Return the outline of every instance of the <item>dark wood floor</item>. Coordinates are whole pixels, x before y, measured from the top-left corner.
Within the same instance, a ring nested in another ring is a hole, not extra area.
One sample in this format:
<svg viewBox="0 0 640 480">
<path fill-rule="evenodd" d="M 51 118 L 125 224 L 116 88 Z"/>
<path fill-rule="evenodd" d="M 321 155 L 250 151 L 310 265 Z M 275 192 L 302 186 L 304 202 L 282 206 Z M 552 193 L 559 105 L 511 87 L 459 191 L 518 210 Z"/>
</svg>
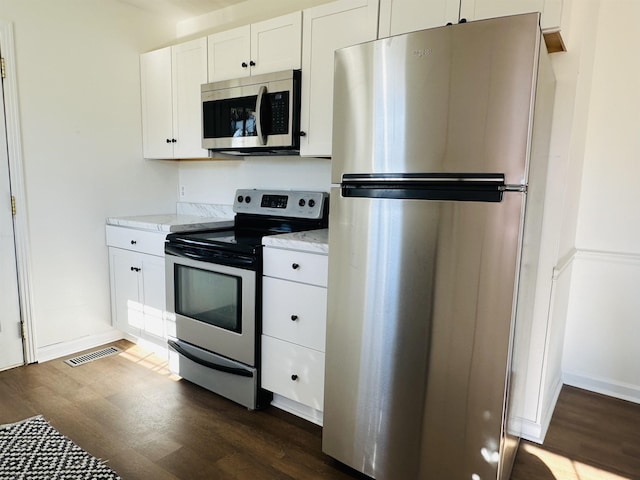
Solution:
<svg viewBox="0 0 640 480">
<path fill-rule="evenodd" d="M 259 412 L 252 412 L 187 382 L 175 380 L 162 361 L 126 341 L 115 342 L 125 353 L 73 368 L 58 360 L 0 372 L 0 424 L 14 422 L 40 413 L 56 428 L 92 454 L 103 459 L 126 480 L 213 479 L 265 480 L 278 479 L 360 479 L 365 478 L 321 453 L 321 428 L 272 407 Z M 511 480 L 569 480 L 640 479 L 640 406 L 571 388 L 564 387 L 544 447 L 522 441 Z"/>
</svg>

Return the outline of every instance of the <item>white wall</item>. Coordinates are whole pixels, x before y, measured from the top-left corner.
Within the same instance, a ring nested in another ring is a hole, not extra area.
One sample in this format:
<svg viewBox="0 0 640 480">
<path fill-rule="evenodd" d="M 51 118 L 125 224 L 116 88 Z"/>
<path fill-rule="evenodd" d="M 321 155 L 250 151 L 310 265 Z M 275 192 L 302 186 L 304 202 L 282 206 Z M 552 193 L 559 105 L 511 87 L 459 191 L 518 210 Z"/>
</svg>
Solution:
<svg viewBox="0 0 640 480">
<path fill-rule="evenodd" d="M 140 105 L 139 54 L 175 37 L 175 25 L 111 0 L 0 0 L 0 16 L 14 25 L 28 223 L 31 242 L 31 271 L 33 306 L 37 346 L 40 352 L 57 344 L 111 331 L 108 261 L 104 235 L 105 216 L 175 211 L 177 168 L 176 163 L 143 161 L 142 156 Z"/>
<path fill-rule="evenodd" d="M 232 204 L 235 196 L 235 188 L 262 188 L 307 190 L 328 192 L 330 188 L 330 159 L 302 158 L 294 156 L 284 157 L 247 157 L 243 160 L 200 162 L 180 162 L 179 183 L 184 186 L 185 194 L 181 201 L 201 203 Z"/>
<path fill-rule="evenodd" d="M 582 142 L 583 163 L 575 241 L 563 357 L 563 370 L 565 383 L 640 402 L 640 295 L 640 189 L 637 182 L 640 172 L 640 59 L 635 48 L 640 42 L 640 27 L 635 20 L 640 14 L 640 3 L 632 0 L 605 0 L 582 2 L 575 0 L 573 8 L 583 12 L 588 9 L 595 20 L 588 35 L 594 40 L 591 69 L 580 70 L 577 85 L 587 87 L 580 95 L 586 120 L 576 119 L 575 123 L 584 122 L 584 127 L 573 132 Z"/>
</svg>

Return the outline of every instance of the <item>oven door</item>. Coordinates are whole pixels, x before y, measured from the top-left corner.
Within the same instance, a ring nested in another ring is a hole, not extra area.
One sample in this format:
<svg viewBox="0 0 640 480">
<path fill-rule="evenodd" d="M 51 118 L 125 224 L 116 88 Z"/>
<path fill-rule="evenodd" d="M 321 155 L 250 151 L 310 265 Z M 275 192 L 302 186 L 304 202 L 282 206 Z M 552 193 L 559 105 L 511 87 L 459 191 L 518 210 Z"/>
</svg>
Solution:
<svg viewBox="0 0 640 480">
<path fill-rule="evenodd" d="M 165 255 L 167 291 L 167 310 L 175 313 L 177 338 L 208 351 L 251 366 L 256 366 L 256 272 L 252 270 L 206 262 L 172 255 Z"/>
</svg>

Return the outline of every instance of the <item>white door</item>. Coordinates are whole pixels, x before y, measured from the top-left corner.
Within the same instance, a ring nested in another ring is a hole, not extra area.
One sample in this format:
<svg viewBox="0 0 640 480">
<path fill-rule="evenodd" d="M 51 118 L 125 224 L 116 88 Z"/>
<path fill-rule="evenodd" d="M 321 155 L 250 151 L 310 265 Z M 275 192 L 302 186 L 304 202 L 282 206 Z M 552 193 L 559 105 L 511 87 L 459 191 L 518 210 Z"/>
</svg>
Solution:
<svg viewBox="0 0 640 480">
<path fill-rule="evenodd" d="M 0 370 L 23 364 L 24 358 L 18 289 L 13 222 L 11 207 L 11 192 L 9 178 L 9 163 L 8 159 L 3 88 L 0 88 L 0 242 L 0 304 L 2 308 L 0 315 Z"/>
</svg>

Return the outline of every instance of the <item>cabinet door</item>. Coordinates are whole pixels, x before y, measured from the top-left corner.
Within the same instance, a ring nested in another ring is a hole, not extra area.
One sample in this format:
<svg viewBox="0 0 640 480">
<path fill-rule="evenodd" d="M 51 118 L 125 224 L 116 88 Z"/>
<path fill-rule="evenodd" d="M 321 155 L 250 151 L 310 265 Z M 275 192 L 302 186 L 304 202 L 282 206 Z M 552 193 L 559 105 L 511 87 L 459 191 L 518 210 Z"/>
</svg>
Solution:
<svg viewBox="0 0 640 480">
<path fill-rule="evenodd" d="M 165 266 L 164 257 L 158 257 L 147 255 L 142 256 L 142 267 L 140 273 L 142 278 L 142 289 L 143 329 L 145 333 L 161 339 L 166 339 L 166 331 L 164 323 L 165 319 L 166 298 L 165 289 Z"/>
<path fill-rule="evenodd" d="M 562 6 L 562 0 L 460 0 L 460 17 L 469 20 L 477 20 L 516 14 L 535 12 L 542 12 L 541 25 L 543 30 L 558 30 L 560 25 Z"/>
<path fill-rule="evenodd" d="M 202 38 L 174 46 L 172 50 L 173 136 L 175 140 L 173 154 L 174 158 L 207 158 L 208 151 L 202 148 L 202 131 L 201 84 L 207 83 L 207 38 Z"/>
<path fill-rule="evenodd" d="M 213 82 L 249 76 L 250 72 L 249 64 L 250 60 L 250 25 L 245 25 L 240 27 L 208 36 L 208 82 Z"/>
<path fill-rule="evenodd" d="M 448 23 L 458 23 L 460 0 L 380 0 L 380 15 L 378 37 L 381 38 L 444 25 Z"/>
<path fill-rule="evenodd" d="M 303 347 L 278 339 L 262 335 L 262 387 L 268 390 L 318 410 L 323 411 L 325 357 L 324 353 Z"/>
<path fill-rule="evenodd" d="M 334 51 L 337 49 L 376 39 L 377 34 L 378 14 L 378 2 L 362 0 L 342 0 L 307 9 L 303 11 L 302 83 L 301 130 L 307 134 L 301 138 L 301 156 L 330 156 L 332 143 Z"/>
<path fill-rule="evenodd" d="M 302 12 L 298 11 L 291 14 L 271 19 L 251 25 L 251 74 L 254 75 L 292 69 L 300 69 L 301 63 L 302 35 Z"/>
<path fill-rule="evenodd" d="M 171 47 L 167 47 L 162 49 L 142 54 L 140 58 L 141 77 L 143 148 L 143 154 L 145 158 L 159 158 L 164 159 L 173 157 L 173 144 L 171 140 L 173 136 L 172 106 Z"/>
<path fill-rule="evenodd" d="M 140 254 L 133 252 L 116 248 L 109 248 L 113 326 L 123 332 L 138 336 L 144 324 L 143 313 L 143 306 L 141 300 L 141 283 L 139 273 L 143 267 L 140 258 Z"/>
<path fill-rule="evenodd" d="M 316 350 L 324 352 L 325 348 L 326 322 L 326 310 L 327 292 L 325 288 L 297 283 L 263 276 L 263 334 L 278 338 Z"/>
</svg>

